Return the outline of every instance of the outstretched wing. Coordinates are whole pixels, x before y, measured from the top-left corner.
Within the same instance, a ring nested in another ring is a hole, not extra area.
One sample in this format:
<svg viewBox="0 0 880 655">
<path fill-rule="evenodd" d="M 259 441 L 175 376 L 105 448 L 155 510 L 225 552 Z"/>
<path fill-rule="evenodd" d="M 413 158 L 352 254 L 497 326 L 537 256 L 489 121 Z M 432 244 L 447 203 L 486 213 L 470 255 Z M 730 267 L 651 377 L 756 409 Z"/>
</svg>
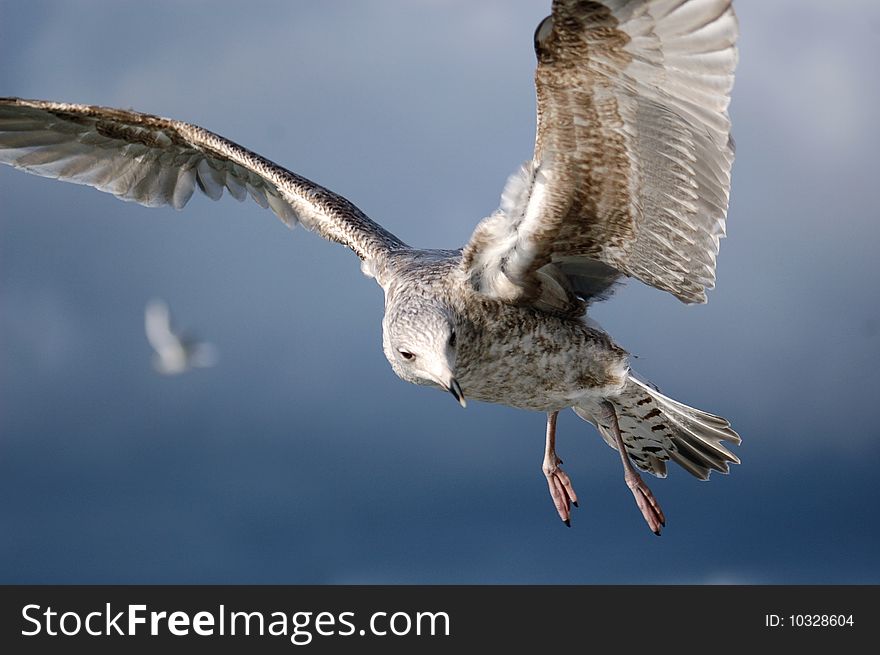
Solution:
<svg viewBox="0 0 880 655">
<path fill-rule="evenodd" d="M 350 248 L 365 262 L 364 271 L 372 271 L 388 251 L 406 246 L 402 241 L 371 220 L 350 201 L 222 137 L 192 124 L 127 110 L 35 100 L 0 98 L 0 161 L 38 175 L 90 186 L 147 206 L 169 205 L 181 210 L 197 188 L 215 201 L 226 191 L 240 202 L 249 195 L 263 207 L 268 207 L 290 227 L 300 222 L 308 229 Z"/>
<path fill-rule="evenodd" d="M 500 210 L 480 223 L 463 253 L 464 274 L 477 291 L 509 302 L 532 303 L 574 313 L 583 310 L 582 299 L 601 297 L 621 274 L 635 277 L 686 302 L 706 302 L 705 289 L 714 287 L 716 254 L 725 229 L 733 151 L 727 110 L 736 60 L 737 22 L 729 0 L 554 0 L 551 15 L 540 24 L 535 34 L 538 117 L 534 158 L 507 182 Z"/>
</svg>

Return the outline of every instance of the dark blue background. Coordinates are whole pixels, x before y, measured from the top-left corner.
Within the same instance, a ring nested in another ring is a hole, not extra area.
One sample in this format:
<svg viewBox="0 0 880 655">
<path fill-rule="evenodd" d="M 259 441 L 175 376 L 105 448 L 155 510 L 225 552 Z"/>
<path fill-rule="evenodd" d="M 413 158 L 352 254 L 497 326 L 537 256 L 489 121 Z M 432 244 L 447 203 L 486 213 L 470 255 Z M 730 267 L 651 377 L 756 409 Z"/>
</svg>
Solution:
<svg viewBox="0 0 880 655">
<path fill-rule="evenodd" d="M 687 307 L 665 294 L 632 282 L 594 314 L 622 345 L 638 355 L 633 365 L 677 399 L 729 417 L 744 439 L 733 473 L 702 484 L 676 468 L 665 481 L 649 480 L 670 521 L 660 540 L 648 532 L 623 482 L 617 455 L 570 412 L 560 419 L 559 449 L 582 501 L 569 531 L 556 518 L 541 471 L 544 416 L 475 402 L 463 411 L 446 395 L 405 384 L 394 376 L 381 353 L 382 290 L 360 274 L 355 256 L 300 229 L 293 233 L 255 205 L 195 198 L 184 212 L 145 209 L 87 189 L 0 170 L 0 583 L 880 583 L 876 453 L 880 327 L 876 163 L 880 8 L 874 2 L 739 1 L 741 60 L 731 109 L 737 146 L 728 229 L 718 264 L 718 288 L 705 306 Z M 549 2 L 390 2 L 254 3 L 0 2 L 0 94 L 129 107 L 203 124 L 339 192 L 412 245 L 456 248 L 497 204 L 505 178 L 532 152 L 534 116 L 532 32 Z M 153 374 L 142 322 L 144 303 L 153 296 L 166 297 L 179 320 L 219 346 L 220 365 L 171 379 Z"/>
</svg>

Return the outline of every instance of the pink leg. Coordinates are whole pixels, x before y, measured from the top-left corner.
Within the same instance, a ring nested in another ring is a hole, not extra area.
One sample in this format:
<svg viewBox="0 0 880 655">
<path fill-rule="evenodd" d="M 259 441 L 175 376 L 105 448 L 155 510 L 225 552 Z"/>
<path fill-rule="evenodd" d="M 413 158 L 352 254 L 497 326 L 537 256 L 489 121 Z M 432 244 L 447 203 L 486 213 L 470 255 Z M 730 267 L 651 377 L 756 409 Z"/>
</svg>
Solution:
<svg viewBox="0 0 880 655">
<path fill-rule="evenodd" d="M 555 437 L 558 412 L 548 413 L 545 450 L 542 469 L 547 481 L 552 500 L 560 517 L 565 524 L 570 528 L 570 505 L 578 506 L 576 494 L 573 489 L 569 477 L 560 467 L 562 461 L 557 455 L 555 449 Z"/>
<path fill-rule="evenodd" d="M 665 527 L 665 517 L 654 495 L 633 466 L 626 452 L 626 448 L 621 435 L 614 405 L 608 401 L 604 401 L 601 406 L 605 412 L 603 418 L 610 426 L 624 469 L 624 478 L 627 485 L 633 494 L 639 508 L 650 529 L 659 537 L 661 527 Z"/>
</svg>

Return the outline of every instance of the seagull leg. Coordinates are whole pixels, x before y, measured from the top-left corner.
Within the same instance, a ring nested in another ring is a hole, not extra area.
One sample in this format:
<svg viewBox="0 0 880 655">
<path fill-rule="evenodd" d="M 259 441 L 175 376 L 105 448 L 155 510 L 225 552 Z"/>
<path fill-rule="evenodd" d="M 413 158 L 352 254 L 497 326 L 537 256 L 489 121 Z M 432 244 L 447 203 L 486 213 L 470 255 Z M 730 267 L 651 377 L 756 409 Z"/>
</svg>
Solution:
<svg viewBox="0 0 880 655">
<path fill-rule="evenodd" d="M 610 428 L 623 465 L 625 482 L 633 494 L 638 507 L 651 530 L 660 537 L 660 528 L 665 526 L 665 517 L 658 503 L 650 489 L 635 469 L 630 460 L 621 434 L 615 409 L 612 403 L 606 400 L 601 403 L 604 421 Z"/>
<path fill-rule="evenodd" d="M 547 413 L 546 442 L 542 469 L 548 483 L 549 491 L 555 507 L 562 521 L 570 528 L 570 507 L 572 503 L 577 508 L 577 497 L 572 487 L 569 477 L 560 467 L 562 461 L 557 455 L 555 449 L 555 439 L 558 411 Z"/>
</svg>

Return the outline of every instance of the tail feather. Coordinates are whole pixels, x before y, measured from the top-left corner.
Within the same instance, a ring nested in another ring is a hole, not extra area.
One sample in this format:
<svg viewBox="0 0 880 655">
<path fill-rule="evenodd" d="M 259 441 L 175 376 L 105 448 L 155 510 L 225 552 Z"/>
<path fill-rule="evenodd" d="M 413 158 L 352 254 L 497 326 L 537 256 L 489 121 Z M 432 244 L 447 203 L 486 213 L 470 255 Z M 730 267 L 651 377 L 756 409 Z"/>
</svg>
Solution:
<svg viewBox="0 0 880 655">
<path fill-rule="evenodd" d="M 700 479 L 707 479 L 711 470 L 716 470 L 722 473 L 728 473 L 727 464 L 708 453 L 700 447 L 700 442 L 688 433 L 681 433 L 673 442 L 678 449 L 669 453 L 671 459 Z"/>
<path fill-rule="evenodd" d="M 727 474 L 729 470 L 729 463 L 740 463 L 740 459 L 726 448 L 725 443 L 740 444 L 741 440 L 726 419 L 688 406 L 664 395 L 651 385 L 631 375 L 620 395 L 609 399 L 615 407 L 622 436 L 628 454 L 637 467 L 660 477 L 666 476 L 666 461 L 671 459 L 697 478 L 707 480 L 712 470 Z M 594 424 L 609 445 L 615 448 L 610 426 L 601 424 L 595 417 L 603 415 L 598 410 L 598 401 L 586 401 L 573 408 L 580 417 Z"/>
</svg>

